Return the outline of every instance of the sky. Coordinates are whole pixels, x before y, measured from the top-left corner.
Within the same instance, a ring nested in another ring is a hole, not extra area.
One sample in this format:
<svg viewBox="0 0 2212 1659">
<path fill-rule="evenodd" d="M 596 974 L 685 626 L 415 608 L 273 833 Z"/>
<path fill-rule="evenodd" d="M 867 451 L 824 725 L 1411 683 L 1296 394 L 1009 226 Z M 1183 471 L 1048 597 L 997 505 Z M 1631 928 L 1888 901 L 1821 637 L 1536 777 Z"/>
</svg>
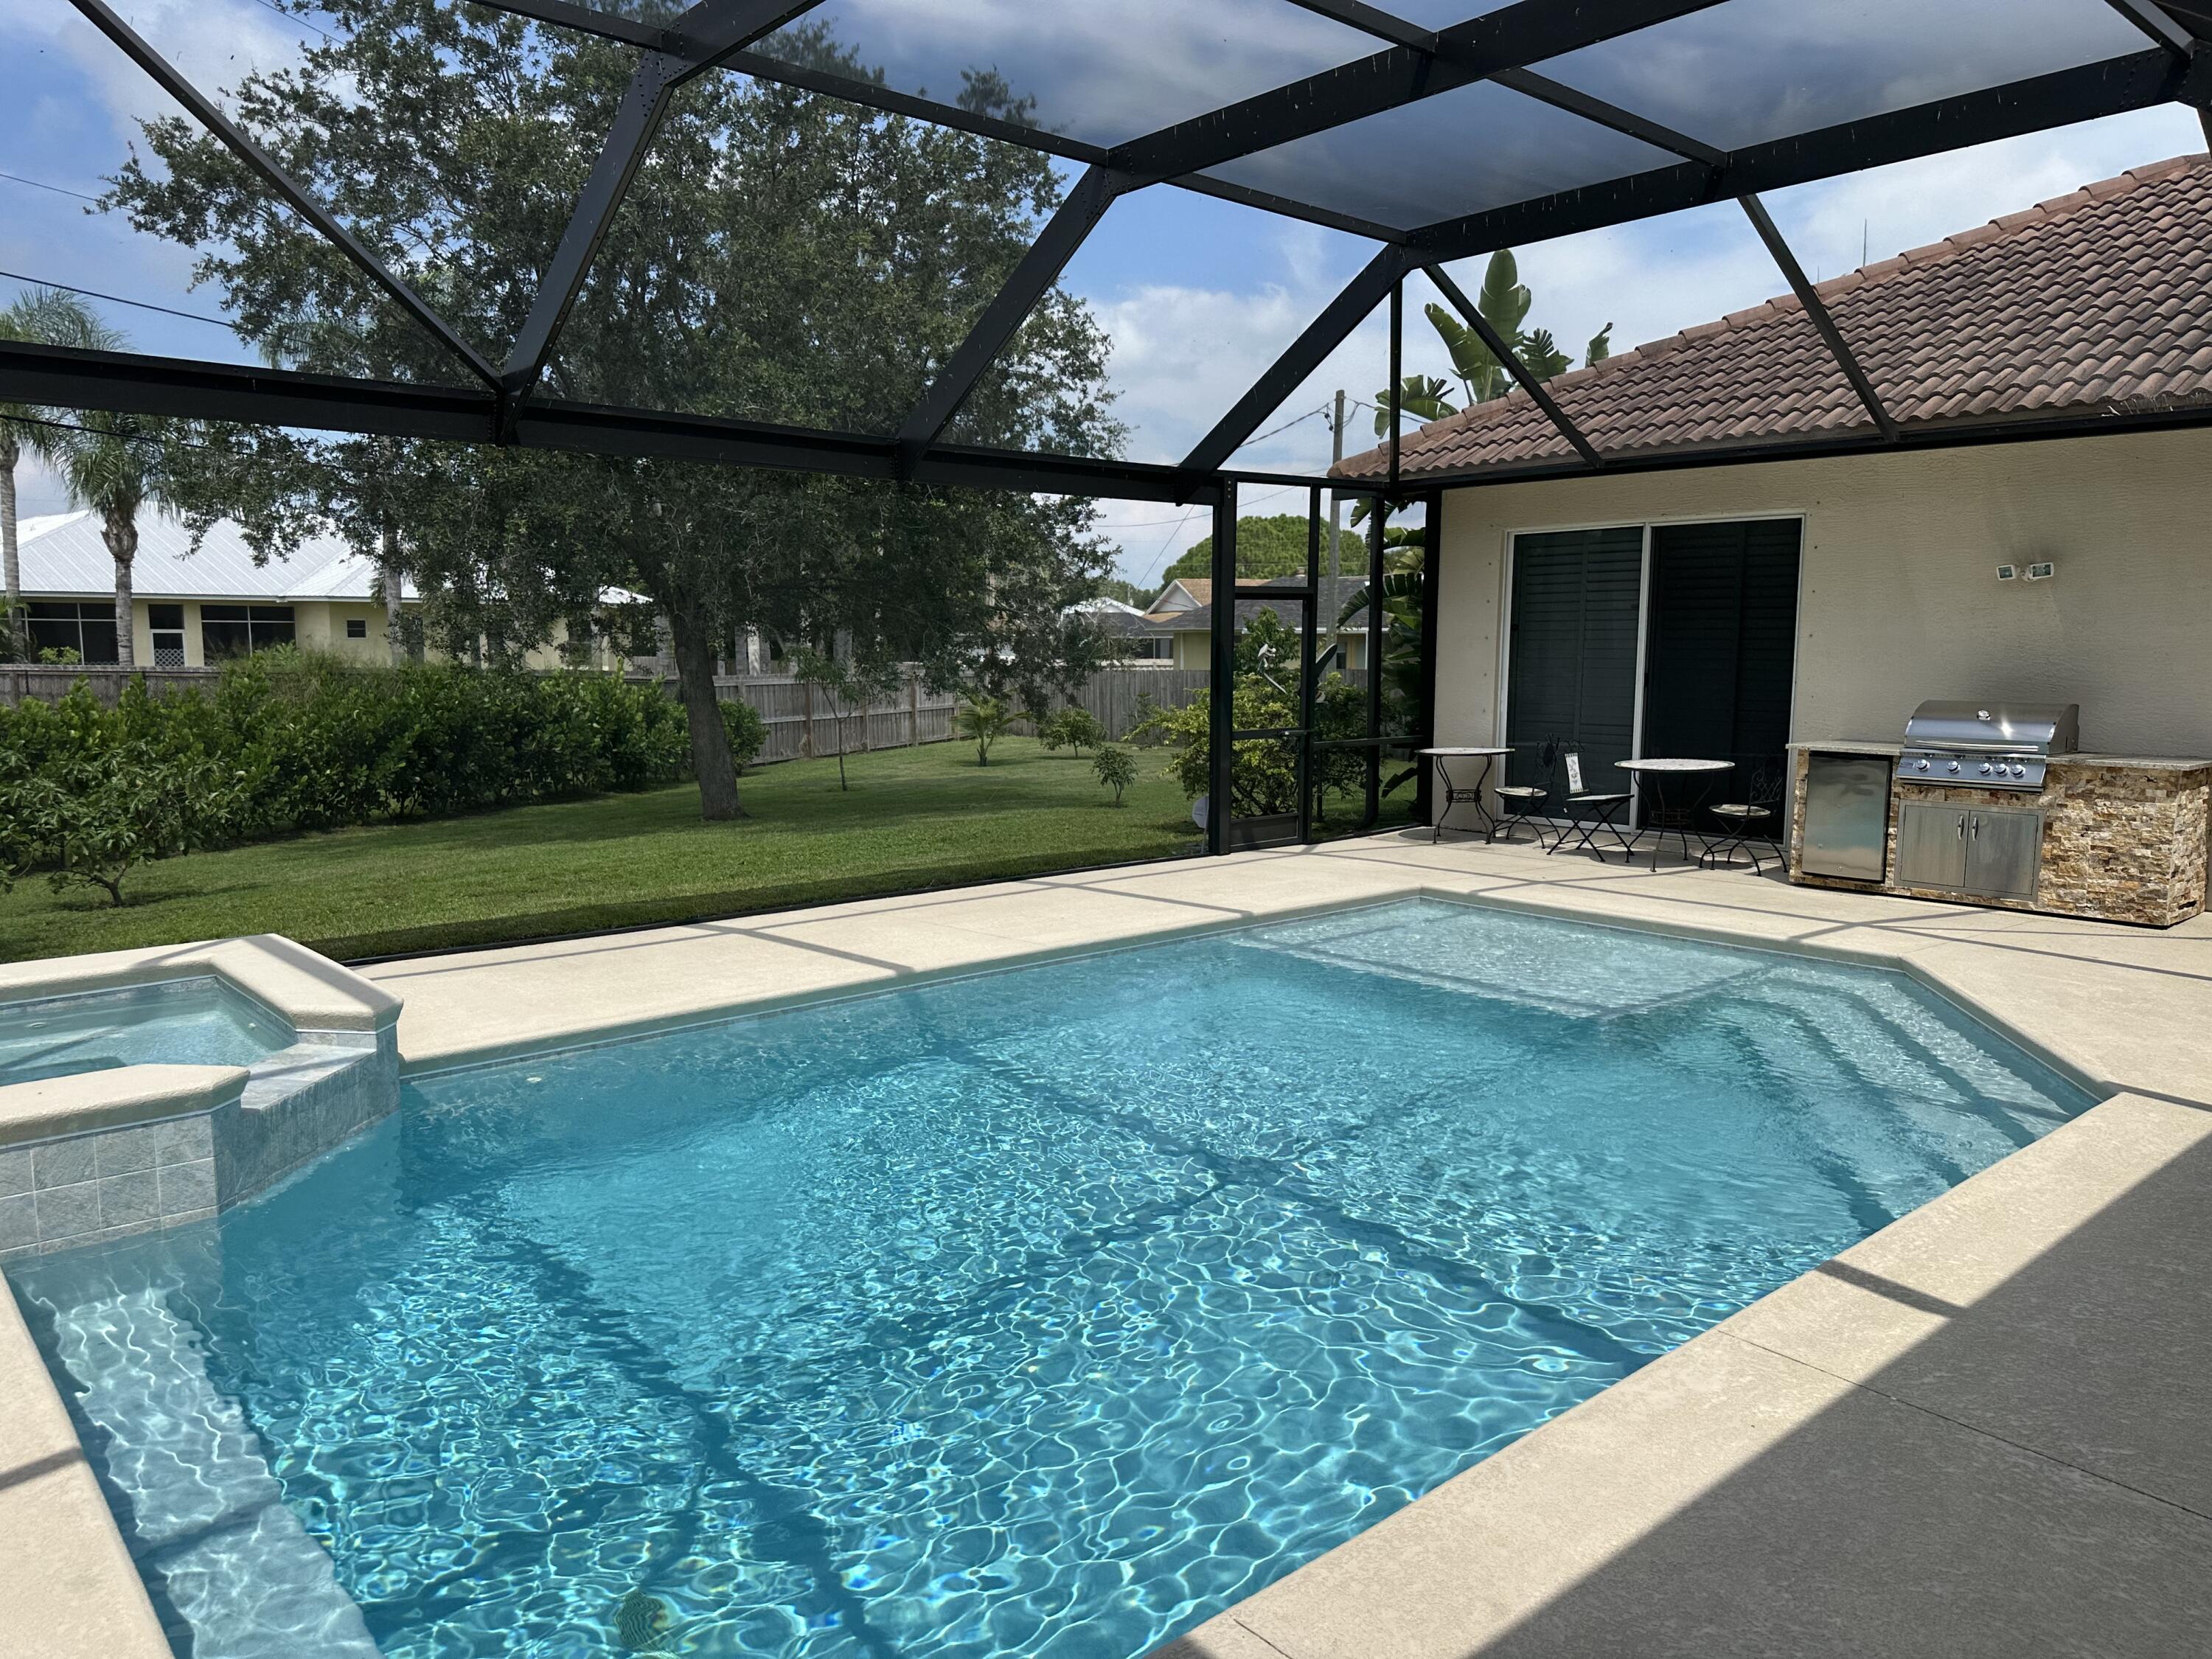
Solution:
<svg viewBox="0 0 2212 1659">
<path fill-rule="evenodd" d="M 1169 462 L 1186 454 L 1372 254 L 1372 242 L 1167 186 L 1120 199 L 1068 267 L 1063 283 L 1091 306 L 1112 340 L 1110 374 L 1133 459 Z M 124 160 L 140 120 L 174 110 L 162 93 L 62 0 L 8 0 L 0 12 L 0 266 L 1 301 L 30 276 L 194 313 L 192 317 L 105 301 L 94 307 L 138 349 L 240 362 L 252 355 L 220 325 L 216 296 L 191 287 L 191 252 L 137 234 L 85 202 Z M 1097 19 L 1113 9 L 1039 9 L 1028 0 L 938 0 L 957 14 L 954 37 L 1040 90 L 1042 118 L 1106 143 L 1197 106 L 1226 72 L 1232 95 L 1364 52 L 1367 42 L 1276 0 L 1130 0 L 1141 27 L 1097 27 L 1066 45 L 1037 31 L 1042 13 Z M 1768 194 L 1766 204 L 1809 273 L 1831 276 L 2150 161 L 2205 148 L 2194 112 L 2168 106 Z M 1516 250 L 1535 303 L 1528 319 L 1575 354 L 1607 322 L 1616 351 L 1762 301 L 1786 287 L 1735 205 L 1725 204 Z M 293 55 L 304 27 L 260 0 L 119 0 L 116 9 L 207 90 Z M 1267 421 L 1235 463 L 1255 470 L 1318 473 L 1331 457 L 1322 411 L 1339 387 L 1367 405 L 1387 382 L 1387 318 L 1381 307 Z M 956 59 L 912 31 L 909 0 L 829 0 L 823 14 L 854 37 L 876 40 L 892 85 L 946 93 Z M 1142 586 L 1208 529 L 1207 515 L 1147 502 L 1108 502 L 1100 526 L 1119 548 L 1118 572 Z M 2045 36 L 2076 30 L 2081 52 L 2106 50 L 2105 0 L 2002 0 L 2045 12 Z M 1482 151 L 1462 135 L 1392 132 L 1388 154 L 1448 173 Z M 1449 375 L 1448 357 L 1419 313 L 1432 294 L 1419 278 L 1407 286 L 1407 371 Z M 1146 70 L 1182 57 L 1160 49 L 1164 30 L 1197 28 L 1217 74 L 1195 86 Z M 1873 28 L 1915 0 L 1788 0 Z M 27 461 L 17 475 L 25 515 L 66 509 L 58 481 Z M 1224 69 L 1218 37 L 1257 18 L 1270 22 L 1268 52 Z M 1245 511 L 1303 511 L 1302 491 L 1247 486 Z M 1705 16 L 1803 18 L 1778 0 L 1733 0 Z M 1434 27 L 1463 0 L 1407 0 L 1395 9 Z M 1128 99 L 1103 101 L 1085 88 L 1124 62 Z M 1649 53 L 1589 73 L 1656 75 L 1668 54 Z M 1354 452 L 1374 442 L 1370 413 L 1361 409 L 1346 439 Z M 1481 283 L 1480 260 L 1452 270 L 1469 293 Z M 1954 0 L 1950 15 L 1983 11 L 2001 0 Z M 1697 71 L 1690 38 L 1679 44 L 1681 77 Z M 1913 53 L 1917 74 L 1956 58 Z M 1447 176 L 1439 188 L 1480 185 Z"/>
</svg>

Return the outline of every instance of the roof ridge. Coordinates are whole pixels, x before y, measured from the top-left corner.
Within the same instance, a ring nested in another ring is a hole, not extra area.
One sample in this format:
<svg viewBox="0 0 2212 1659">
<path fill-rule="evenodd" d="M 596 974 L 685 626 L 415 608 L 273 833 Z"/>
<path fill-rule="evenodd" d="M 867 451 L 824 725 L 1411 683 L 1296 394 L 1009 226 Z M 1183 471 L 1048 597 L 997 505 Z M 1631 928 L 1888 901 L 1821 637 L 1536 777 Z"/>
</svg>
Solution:
<svg viewBox="0 0 2212 1659">
<path fill-rule="evenodd" d="M 2126 170 L 1945 237 L 1818 283 L 1814 290 L 1825 301 L 1894 280 L 2065 218 L 2145 186 L 2196 172 L 2212 171 L 2212 155 L 2191 152 Z M 1702 340 L 1802 313 L 1802 304 L 1793 291 L 1617 352 L 1598 363 L 1572 369 L 1544 383 L 1548 392 L 1568 391 L 1674 354 Z M 1502 421 L 1528 410 L 1532 400 L 1516 385 L 1498 398 L 1474 404 L 1418 429 L 1419 435 L 1443 438 L 1482 423 Z M 1342 471 L 1356 477 L 1356 466 L 1387 453 L 1381 446 L 1340 463 Z"/>
</svg>

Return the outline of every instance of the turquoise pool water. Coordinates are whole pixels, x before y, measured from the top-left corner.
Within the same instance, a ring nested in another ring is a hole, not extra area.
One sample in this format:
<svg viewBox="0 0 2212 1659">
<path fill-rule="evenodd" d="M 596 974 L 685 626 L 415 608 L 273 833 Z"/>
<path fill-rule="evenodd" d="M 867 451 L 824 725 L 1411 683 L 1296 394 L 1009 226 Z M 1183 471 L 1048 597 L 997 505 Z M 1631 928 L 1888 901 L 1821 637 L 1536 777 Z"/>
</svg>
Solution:
<svg viewBox="0 0 2212 1659">
<path fill-rule="evenodd" d="M 427 1080 L 384 1127 L 217 1224 L 10 1268 L 31 1323 L 71 1390 L 166 1614 L 193 1627 L 197 1657 L 671 1654 L 920 1659 L 1136 1655 L 1251 1592 L 2085 1107 L 2086 1097 L 1974 1023 L 1896 976 L 1424 902 L 1394 906 L 845 1002 Z"/>
<path fill-rule="evenodd" d="M 126 989 L 0 1004 L 0 1085 L 140 1063 L 249 1065 L 296 1040 L 284 1022 L 212 976 L 199 976 Z"/>
</svg>

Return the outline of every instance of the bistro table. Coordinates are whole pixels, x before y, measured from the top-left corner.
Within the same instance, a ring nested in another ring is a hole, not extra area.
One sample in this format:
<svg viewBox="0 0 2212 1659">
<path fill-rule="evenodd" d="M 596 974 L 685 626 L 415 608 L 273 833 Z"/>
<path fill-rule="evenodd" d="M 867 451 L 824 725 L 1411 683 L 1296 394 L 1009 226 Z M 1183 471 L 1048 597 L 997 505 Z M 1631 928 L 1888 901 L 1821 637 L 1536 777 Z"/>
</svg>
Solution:
<svg viewBox="0 0 2212 1659">
<path fill-rule="evenodd" d="M 1619 761 L 1615 765 L 1631 774 L 1639 789 L 1648 789 L 1650 799 L 1649 824 L 1654 836 L 1652 863 L 1656 871 L 1666 834 L 1677 835 L 1686 863 L 1691 860 L 1688 846 L 1692 816 L 1705 798 L 1701 792 L 1698 802 L 1686 807 L 1668 799 L 1667 788 L 1669 781 L 1689 778 L 1703 778 L 1709 790 L 1712 778 L 1735 769 L 1734 762 L 1711 759 L 1655 757 Z M 1699 839 L 1705 848 L 1710 848 L 1711 842 L 1700 831 Z"/>
<path fill-rule="evenodd" d="M 1497 760 L 1513 752 L 1505 747 L 1431 747 L 1418 751 L 1419 756 L 1434 761 L 1438 778 L 1444 787 L 1444 800 L 1436 814 L 1431 843 L 1440 840 L 1445 816 L 1453 805 L 1471 804 L 1484 823 L 1486 842 L 1495 840 L 1498 823 L 1485 805 L 1484 793 L 1487 780 Z M 1452 778 L 1446 764 L 1451 760 L 1480 760 L 1480 769 L 1470 785 L 1462 785 Z"/>
</svg>

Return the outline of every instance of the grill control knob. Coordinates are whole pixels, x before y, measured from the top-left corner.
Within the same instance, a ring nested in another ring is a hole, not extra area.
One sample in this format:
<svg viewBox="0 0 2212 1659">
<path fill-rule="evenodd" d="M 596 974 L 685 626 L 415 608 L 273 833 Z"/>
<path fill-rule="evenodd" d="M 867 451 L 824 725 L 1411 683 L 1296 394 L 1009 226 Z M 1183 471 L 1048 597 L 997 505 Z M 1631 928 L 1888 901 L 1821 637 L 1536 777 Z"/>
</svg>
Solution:
<svg viewBox="0 0 2212 1659">
<path fill-rule="evenodd" d="M 2015 778 L 2024 778 L 2027 775 L 2027 769 L 2024 765 L 2015 764 L 2011 769 L 2011 775 Z"/>
<path fill-rule="evenodd" d="M 1961 765 L 1958 761 L 1953 760 L 1948 763 L 1948 771 L 1952 774 L 1959 774 L 1961 770 Z"/>
<path fill-rule="evenodd" d="M 1990 763 L 1982 763 L 1979 769 L 1982 775 L 1988 775 L 1991 774 L 1993 769 Z"/>
<path fill-rule="evenodd" d="M 1917 762 L 1917 769 L 1922 772 L 1927 772 L 1930 767 L 1930 762 L 1923 757 Z"/>
</svg>

